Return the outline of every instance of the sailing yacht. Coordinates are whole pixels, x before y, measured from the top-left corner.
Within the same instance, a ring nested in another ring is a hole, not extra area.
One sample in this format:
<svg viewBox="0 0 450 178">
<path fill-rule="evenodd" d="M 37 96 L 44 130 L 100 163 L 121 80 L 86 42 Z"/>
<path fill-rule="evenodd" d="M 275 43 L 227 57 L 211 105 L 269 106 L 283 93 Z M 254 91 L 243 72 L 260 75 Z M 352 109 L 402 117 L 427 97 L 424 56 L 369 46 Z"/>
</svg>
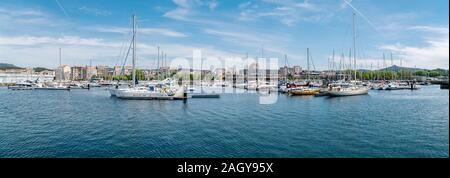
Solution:
<svg viewBox="0 0 450 178">
<path fill-rule="evenodd" d="M 355 26 L 355 13 L 353 13 L 353 47 L 354 67 L 354 79 L 355 81 L 348 83 L 347 82 L 343 83 L 339 83 L 332 85 L 331 84 L 328 92 L 329 96 L 348 96 L 361 95 L 368 94 L 370 88 L 366 86 L 361 85 L 357 80 L 356 82 L 356 47 Z"/>
<path fill-rule="evenodd" d="M 307 65 L 308 71 L 307 69 L 308 75 L 308 81 L 306 81 L 306 85 L 293 88 L 290 89 L 289 92 L 292 95 L 314 95 L 319 92 L 320 92 L 320 89 L 311 87 L 311 82 L 309 79 L 309 72 L 310 74 L 309 65 L 310 56 L 309 53 L 309 48 L 307 48 Z"/>
<path fill-rule="evenodd" d="M 124 99 L 143 99 L 147 100 L 156 99 L 182 99 L 186 98 L 186 87 L 180 87 L 174 91 L 173 87 L 169 86 L 170 87 L 163 87 L 167 85 L 163 84 L 159 85 L 160 84 L 150 84 L 147 86 L 137 86 L 138 82 L 136 75 L 136 36 L 137 32 L 136 23 L 136 17 L 137 16 L 133 15 L 133 32 L 132 49 L 133 47 L 132 56 L 132 88 L 125 88 L 121 89 L 117 87 L 115 90 L 110 90 L 111 95 L 115 95 L 117 98 Z M 163 82 L 166 83 L 168 82 Z"/>
</svg>

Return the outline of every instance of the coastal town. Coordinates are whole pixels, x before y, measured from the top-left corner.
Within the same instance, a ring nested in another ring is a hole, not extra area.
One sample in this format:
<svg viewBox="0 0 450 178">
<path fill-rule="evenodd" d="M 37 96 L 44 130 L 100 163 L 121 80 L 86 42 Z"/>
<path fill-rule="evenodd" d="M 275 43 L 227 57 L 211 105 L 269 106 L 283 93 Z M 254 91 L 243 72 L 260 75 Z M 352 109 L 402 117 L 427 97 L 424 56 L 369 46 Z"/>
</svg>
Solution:
<svg viewBox="0 0 450 178">
<path fill-rule="evenodd" d="M 281 67 L 277 70 L 256 70 L 256 64 L 252 64 L 246 69 L 237 70 L 234 68 L 218 68 L 214 70 L 198 70 L 178 68 L 161 67 L 158 69 L 137 69 L 137 74 L 138 80 L 143 81 L 162 80 L 166 78 L 171 78 L 193 76 L 189 79 L 196 81 L 205 81 L 212 84 L 226 82 L 234 87 L 240 82 L 260 80 L 275 83 L 293 81 L 303 81 L 308 79 L 324 81 L 336 80 L 347 76 L 349 72 L 345 70 L 339 71 L 334 70 L 314 71 L 309 71 L 299 66 L 288 67 L 288 66 Z M 66 83 L 81 82 L 94 82 L 106 86 L 112 85 L 113 81 L 124 81 L 131 80 L 132 70 L 132 66 L 116 66 L 112 67 L 104 65 L 94 66 L 74 66 L 62 65 L 55 69 L 51 69 L 39 67 L 33 68 L 23 68 L 8 64 L 2 63 L 0 69 L 0 85 L 6 86 L 28 81 L 50 82 L 57 81 L 65 81 Z M 439 69 L 433 70 L 429 70 L 405 68 L 394 65 L 387 68 L 372 71 L 368 70 L 359 70 L 356 76 L 366 81 L 389 80 L 408 80 L 415 81 L 421 84 L 442 84 L 442 88 L 447 88 L 448 84 L 448 70 Z"/>
<path fill-rule="evenodd" d="M 109 0 L 80 1 L 62 0 L 39 1 L 19 0 L 2 0 L 0 4 L 0 158 L 154 158 L 155 165 L 139 164 L 143 167 L 158 169 L 162 166 L 179 175 L 194 176 L 204 174 L 215 176 L 221 169 L 225 172 L 239 171 L 238 176 L 265 176 L 264 170 L 257 174 L 244 174 L 238 170 L 249 171 L 249 164 L 276 173 L 292 169 L 282 165 L 282 158 L 449 158 L 449 49 L 448 0 L 398 0 L 394 1 L 352 0 L 175 0 L 157 1 L 131 0 L 127 1 Z M 189 158 L 250 158 L 250 161 L 228 160 L 212 162 L 190 161 Z M 294 175 L 298 175 L 301 165 L 291 164 Z M 182 158 L 187 160 L 173 159 L 174 164 L 166 164 L 163 158 Z M 355 167 L 345 166 L 342 170 Z M 307 164 L 314 167 L 320 164 Z"/>
</svg>

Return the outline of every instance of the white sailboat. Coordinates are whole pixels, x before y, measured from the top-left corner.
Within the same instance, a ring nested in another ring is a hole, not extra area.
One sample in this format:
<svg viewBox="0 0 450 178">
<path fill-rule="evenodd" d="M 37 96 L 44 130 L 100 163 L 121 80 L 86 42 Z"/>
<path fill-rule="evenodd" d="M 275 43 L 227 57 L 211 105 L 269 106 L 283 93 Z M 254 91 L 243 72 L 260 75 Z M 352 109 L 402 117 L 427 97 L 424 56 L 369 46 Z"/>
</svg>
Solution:
<svg viewBox="0 0 450 178">
<path fill-rule="evenodd" d="M 57 83 L 56 81 L 49 83 L 37 83 L 35 88 L 33 89 L 38 90 L 70 90 L 70 88 L 62 83 L 62 78 L 63 72 L 62 70 L 58 73 L 60 73 L 60 79 Z M 59 61 L 61 67 L 61 61 L 62 55 L 61 48 L 59 48 Z"/>
<path fill-rule="evenodd" d="M 110 89 L 111 94 L 115 94 L 116 97 L 122 99 L 140 99 L 149 100 L 156 99 L 160 100 L 167 99 L 167 100 L 174 99 L 181 99 L 186 98 L 186 92 L 185 87 L 181 87 L 175 90 L 171 87 L 161 87 L 161 85 L 156 84 L 151 84 L 146 87 L 135 85 L 138 83 L 136 77 L 136 36 L 137 32 L 136 23 L 136 17 L 137 16 L 133 15 L 133 36 L 132 45 L 133 51 L 132 60 L 132 88 L 125 88 L 121 89 L 117 88 L 111 92 Z M 164 86 L 166 84 L 161 84 Z"/>
<path fill-rule="evenodd" d="M 354 70 L 354 82 L 346 83 L 341 83 L 333 85 L 331 85 L 329 90 L 328 92 L 329 96 L 348 96 L 361 95 L 368 94 L 370 88 L 369 87 L 360 85 L 356 79 L 356 47 L 355 26 L 355 13 L 353 13 L 353 44 Z"/>
</svg>

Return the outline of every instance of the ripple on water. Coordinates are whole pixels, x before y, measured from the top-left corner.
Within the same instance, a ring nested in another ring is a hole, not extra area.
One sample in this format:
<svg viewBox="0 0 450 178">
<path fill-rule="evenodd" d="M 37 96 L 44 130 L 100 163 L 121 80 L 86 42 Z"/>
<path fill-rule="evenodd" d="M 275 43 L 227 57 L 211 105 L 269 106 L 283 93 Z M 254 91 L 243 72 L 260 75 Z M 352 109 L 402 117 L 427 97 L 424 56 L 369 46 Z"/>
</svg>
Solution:
<svg viewBox="0 0 450 178">
<path fill-rule="evenodd" d="M 259 105 L 259 93 L 222 94 L 220 99 L 192 99 L 183 104 L 183 101 L 128 101 L 110 97 L 107 90 L 98 89 L 71 91 L 11 91 L 0 87 L 0 157 L 448 157 L 449 136 L 448 131 L 448 111 L 449 99 L 448 90 L 440 90 L 436 85 L 416 91 L 371 91 L 369 95 L 350 97 L 331 98 L 323 97 L 301 97 L 277 95 L 277 103 L 270 105 Z"/>
</svg>

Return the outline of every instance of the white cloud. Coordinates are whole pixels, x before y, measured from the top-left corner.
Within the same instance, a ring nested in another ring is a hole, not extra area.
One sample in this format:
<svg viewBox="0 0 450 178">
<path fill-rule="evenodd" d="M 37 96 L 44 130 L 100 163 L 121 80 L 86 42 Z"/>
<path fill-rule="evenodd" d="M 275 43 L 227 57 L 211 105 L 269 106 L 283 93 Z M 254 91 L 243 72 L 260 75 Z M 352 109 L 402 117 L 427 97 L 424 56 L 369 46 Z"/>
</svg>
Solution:
<svg viewBox="0 0 450 178">
<path fill-rule="evenodd" d="M 411 30 L 415 30 L 431 33 L 444 34 L 448 34 L 449 32 L 449 28 L 447 27 L 443 27 L 427 26 L 412 26 L 407 29 Z"/>
<path fill-rule="evenodd" d="M 206 34 L 213 35 L 219 38 L 219 40 L 230 43 L 232 45 L 238 47 L 241 52 L 245 49 L 252 50 L 250 56 L 256 55 L 260 56 L 263 47 L 265 56 L 266 57 L 270 56 L 271 57 L 282 56 L 287 53 L 291 59 L 300 60 L 304 60 L 304 55 L 297 52 L 287 50 L 289 43 L 290 45 L 289 37 L 284 35 L 276 34 L 263 33 L 256 31 L 242 31 L 238 32 L 222 30 L 212 29 L 205 29 L 204 31 Z"/>
<path fill-rule="evenodd" d="M 172 37 L 187 37 L 187 35 L 183 33 L 175 31 L 170 29 L 162 28 L 138 28 L 138 34 L 151 35 L 162 35 Z M 129 28 L 115 27 L 102 27 L 98 28 L 94 28 L 94 30 L 99 32 L 116 33 L 126 34 L 131 32 L 131 29 Z"/>
<path fill-rule="evenodd" d="M 238 19 L 246 21 L 251 20 L 255 20 L 261 18 L 271 18 L 278 21 L 283 24 L 287 26 L 291 26 L 301 21 L 315 22 L 319 22 L 329 18 L 332 14 L 331 11 L 324 11 L 322 7 L 317 4 L 314 4 L 307 0 L 301 2 L 289 0 L 263 0 L 265 6 L 261 7 L 249 1 L 250 2 L 243 3 L 239 5 L 240 15 Z M 269 8 L 265 7 L 269 6 Z"/>
<path fill-rule="evenodd" d="M 390 50 L 401 55 L 411 65 L 415 65 L 419 67 L 434 68 L 448 68 L 449 64 L 449 27 L 421 26 L 413 26 L 408 28 L 410 30 L 417 30 L 422 31 L 427 33 L 424 37 L 424 46 L 418 46 L 404 45 L 399 43 L 395 44 L 389 44 L 381 45 L 380 48 L 383 49 Z"/>
<path fill-rule="evenodd" d="M 215 0 L 213 0 L 209 2 L 208 5 L 209 9 L 211 10 L 215 10 L 217 8 L 218 4 L 219 3 Z"/>
<path fill-rule="evenodd" d="M 186 20 L 188 15 L 190 14 L 190 10 L 189 9 L 181 8 L 177 8 L 177 9 L 169 11 L 164 14 L 164 17 L 166 17 L 178 20 Z"/>
<path fill-rule="evenodd" d="M 196 12 L 203 7 L 208 7 L 210 11 L 214 10 L 218 7 L 219 3 L 215 0 L 172 0 L 176 7 L 175 9 L 168 11 L 163 15 L 165 17 L 177 20 L 190 21 L 194 21 L 196 20 L 192 20 L 192 15 L 193 16 L 199 13 Z"/>
<path fill-rule="evenodd" d="M 28 67 L 42 66 L 51 68 L 58 66 L 58 49 L 63 48 L 63 64 L 74 65 L 87 65 L 92 58 L 96 65 L 109 65 L 111 66 L 119 64 L 123 61 L 124 52 L 120 50 L 126 49 L 127 44 L 123 49 L 123 42 L 115 41 L 109 41 L 97 38 L 84 38 L 76 36 L 64 36 L 59 38 L 51 37 L 19 36 L 13 37 L 0 36 L 0 58 L 1 62 L 11 63 L 19 66 Z M 169 60 L 177 57 L 192 58 L 193 49 L 202 49 L 203 55 L 205 57 L 217 56 L 222 57 L 233 56 L 233 54 L 210 46 L 200 45 L 183 45 L 171 43 L 162 43 L 156 44 L 145 42 L 141 42 L 137 44 L 138 66 L 144 68 L 155 67 L 156 63 L 157 46 L 161 46 L 161 51 L 165 51 Z"/>
<path fill-rule="evenodd" d="M 77 9 L 86 14 L 92 14 L 96 16 L 107 16 L 111 15 L 111 11 L 110 13 L 109 11 L 96 8 L 92 8 L 84 6 Z"/>
<path fill-rule="evenodd" d="M 23 36 L 13 37 L 8 37 L 0 36 L 0 45 L 16 45 L 27 46 L 46 45 L 50 44 L 55 45 L 75 45 L 96 46 L 114 46 L 110 43 L 106 43 L 104 40 L 96 38 L 83 38 L 76 36 L 64 36 L 60 38 L 46 37 Z"/>
</svg>

